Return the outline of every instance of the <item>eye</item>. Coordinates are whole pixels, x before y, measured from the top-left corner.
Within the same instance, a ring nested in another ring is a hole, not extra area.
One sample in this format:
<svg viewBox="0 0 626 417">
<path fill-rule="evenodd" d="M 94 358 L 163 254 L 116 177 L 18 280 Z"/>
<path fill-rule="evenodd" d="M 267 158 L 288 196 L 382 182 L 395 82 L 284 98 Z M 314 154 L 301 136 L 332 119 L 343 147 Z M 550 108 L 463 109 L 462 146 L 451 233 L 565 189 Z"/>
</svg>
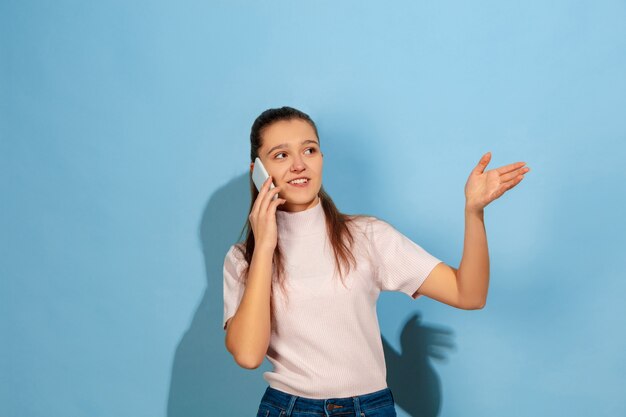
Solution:
<svg viewBox="0 0 626 417">
<path fill-rule="evenodd" d="M 275 160 L 276 159 L 285 159 L 283 158 L 278 158 L 279 155 L 282 155 L 286 153 L 284 152 L 280 152 L 274 155 Z M 309 150 L 313 151 L 311 152 L 313 153 L 317 151 L 315 148 L 308 148 L 304 151 Z"/>
</svg>

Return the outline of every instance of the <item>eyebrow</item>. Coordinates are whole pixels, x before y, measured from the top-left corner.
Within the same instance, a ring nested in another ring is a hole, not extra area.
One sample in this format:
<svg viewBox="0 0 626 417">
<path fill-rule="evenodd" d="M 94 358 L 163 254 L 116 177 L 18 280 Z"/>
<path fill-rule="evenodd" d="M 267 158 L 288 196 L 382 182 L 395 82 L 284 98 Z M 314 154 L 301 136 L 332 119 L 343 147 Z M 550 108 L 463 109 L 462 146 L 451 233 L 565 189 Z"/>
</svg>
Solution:
<svg viewBox="0 0 626 417">
<path fill-rule="evenodd" d="M 275 150 L 281 148 L 286 147 L 289 145 L 285 143 L 272 147 L 266 154 L 267 155 L 268 155 Z M 317 141 L 312 140 L 308 139 L 310 140 L 305 140 L 301 142 L 301 145 L 308 143 L 314 143 L 319 145 Z"/>
</svg>

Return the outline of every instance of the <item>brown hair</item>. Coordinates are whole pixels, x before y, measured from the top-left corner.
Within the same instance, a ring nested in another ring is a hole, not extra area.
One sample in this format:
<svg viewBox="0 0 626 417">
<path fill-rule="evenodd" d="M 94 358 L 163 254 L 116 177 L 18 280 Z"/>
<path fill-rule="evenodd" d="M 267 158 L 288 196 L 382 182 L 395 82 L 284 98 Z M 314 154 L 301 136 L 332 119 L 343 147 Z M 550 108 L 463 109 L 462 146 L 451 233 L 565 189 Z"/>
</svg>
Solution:
<svg viewBox="0 0 626 417">
<path fill-rule="evenodd" d="M 322 185 L 318 194 L 320 202 L 325 214 L 327 233 L 333 249 L 335 261 L 335 272 L 339 272 L 342 282 L 345 286 L 341 265 L 346 266 L 349 273 L 351 264 L 356 266 L 356 261 L 352 251 L 352 246 L 354 242 L 354 236 L 349 226 L 359 215 L 349 215 L 339 212 L 332 199 L 325 191 Z M 250 161 L 254 161 L 258 155 L 258 151 L 262 144 L 262 132 L 273 123 L 285 120 L 299 119 L 308 122 L 314 130 L 318 140 L 320 140 L 316 126 L 312 119 L 305 113 L 292 107 L 284 106 L 280 108 L 266 110 L 257 117 L 252 126 L 250 137 Z M 245 244 L 245 252 L 239 245 L 247 264 L 244 270 L 244 282 L 247 283 L 249 269 L 255 246 L 255 241 L 250 222 L 248 217 L 240 236 L 247 230 Z M 284 283 L 284 271 L 283 256 L 277 244 L 273 257 L 273 269 L 276 273 L 276 280 L 282 291 L 286 293 Z M 259 193 L 253 182 L 251 172 L 249 180 L 251 195 L 251 201 L 249 215 Z M 274 303 L 270 295 L 270 309 L 271 325 L 274 329 L 275 321 Z"/>
</svg>

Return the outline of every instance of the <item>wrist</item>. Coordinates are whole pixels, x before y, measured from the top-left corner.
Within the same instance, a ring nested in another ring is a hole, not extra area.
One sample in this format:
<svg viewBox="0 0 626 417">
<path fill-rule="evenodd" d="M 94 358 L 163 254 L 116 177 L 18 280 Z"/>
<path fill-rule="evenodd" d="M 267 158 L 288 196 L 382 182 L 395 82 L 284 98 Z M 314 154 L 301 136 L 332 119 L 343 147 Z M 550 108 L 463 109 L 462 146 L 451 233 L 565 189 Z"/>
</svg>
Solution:
<svg viewBox="0 0 626 417">
<path fill-rule="evenodd" d="M 484 213 L 484 208 L 478 208 L 466 205 L 465 208 L 465 214 L 468 215 L 475 215 L 482 216 Z"/>
<path fill-rule="evenodd" d="M 270 246 L 260 244 L 262 245 L 256 245 L 254 250 L 254 254 L 258 254 L 261 256 L 266 256 L 273 257 L 273 255 L 275 251 L 275 247 Z"/>
</svg>

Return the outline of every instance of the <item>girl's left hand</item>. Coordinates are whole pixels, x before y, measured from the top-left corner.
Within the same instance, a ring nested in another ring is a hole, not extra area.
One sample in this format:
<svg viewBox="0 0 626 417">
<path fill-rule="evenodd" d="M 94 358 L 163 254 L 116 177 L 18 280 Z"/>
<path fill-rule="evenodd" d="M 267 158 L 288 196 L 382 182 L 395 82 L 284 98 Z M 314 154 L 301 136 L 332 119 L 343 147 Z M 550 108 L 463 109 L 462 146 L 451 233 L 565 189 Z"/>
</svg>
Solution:
<svg viewBox="0 0 626 417">
<path fill-rule="evenodd" d="M 491 152 L 487 152 L 480 160 L 478 164 L 472 171 L 465 186 L 466 206 L 466 210 L 475 211 L 480 211 L 491 202 L 501 196 L 507 191 L 517 185 L 524 178 L 524 174 L 530 171 L 525 162 L 518 162 L 484 172 L 491 158 Z"/>
</svg>

